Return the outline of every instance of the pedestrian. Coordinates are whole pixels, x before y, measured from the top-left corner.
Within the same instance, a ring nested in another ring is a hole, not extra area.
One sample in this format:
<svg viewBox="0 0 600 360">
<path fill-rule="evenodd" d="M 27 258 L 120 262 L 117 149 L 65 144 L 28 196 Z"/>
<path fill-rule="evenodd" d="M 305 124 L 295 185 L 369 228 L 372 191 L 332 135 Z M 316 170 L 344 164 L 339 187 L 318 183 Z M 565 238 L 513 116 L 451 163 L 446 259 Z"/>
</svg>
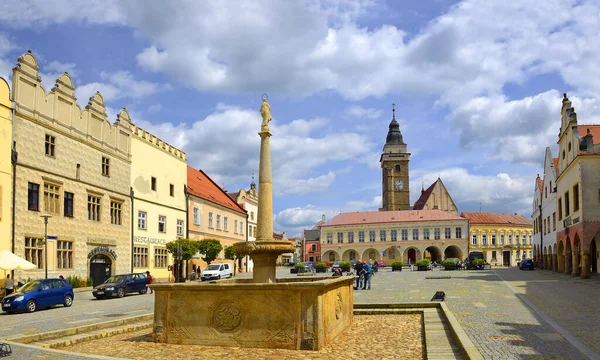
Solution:
<svg viewBox="0 0 600 360">
<path fill-rule="evenodd" d="M 363 263 L 363 290 L 370 290 L 371 286 L 371 276 L 372 276 L 370 263 L 364 262 Z"/>
<path fill-rule="evenodd" d="M 332 276 L 337 277 L 341 276 L 343 275 L 341 269 L 342 268 L 336 268 L 333 273 Z"/>
<path fill-rule="evenodd" d="M 377 261 L 376 259 L 373 263 L 372 267 L 372 271 L 373 273 L 377 273 L 378 271 L 378 266 L 379 266 Z"/>
<path fill-rule="evenodd" d="M 9 275 L 8 273 L 7 278 L 5 281 L 5 296 L 9 295 L 9 294 L 13 293 L 14 289 L 14 280 L 10 278 L 10 273 Z"/>
<path fill-rule="evenodd" d="M 60 280 L 61 279 L 64 279 L 63 275 L 59 275 Z"/>
<path fill-rule="evenodd" d="M 363 265 L 362 262 L 358 261 L 355 265 L 355 269 L 357 277 L 356 282 L 355 289 L 359 290 L 362 286 L 364 274 L 362 272 Z"/>
<path fill-rule="evenodd" d="M 153 280 L 153 279 L 149 271 L 146 271 L 146 272 L 148 279 L 147 287 L 150 291 L 150 294 L 154 293 L 153 292 L 152 288 L 148 287 L 148 285 L 152 284 Z"/>
</svg>

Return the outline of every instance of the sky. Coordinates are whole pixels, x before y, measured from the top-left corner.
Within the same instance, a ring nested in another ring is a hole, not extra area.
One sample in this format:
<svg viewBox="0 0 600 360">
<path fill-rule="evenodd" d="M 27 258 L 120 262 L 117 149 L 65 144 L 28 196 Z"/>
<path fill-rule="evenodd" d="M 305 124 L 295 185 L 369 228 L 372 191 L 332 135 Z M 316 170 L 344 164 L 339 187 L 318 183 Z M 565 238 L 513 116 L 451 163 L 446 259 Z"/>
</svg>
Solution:
<svg viewBox="0 0 600 360">
<path fill-rule="evenodd" d="M 600 123 L 600 2 L 579 0 L 512 1 L 482 0 L 369 0 L 153 1 L 116 1 L 22 0 L 0 2 L 0 75 L 8 80 L 18 57 L 30 49 L 39 61 L 44 88 L 49 92 L 59 75 L 66 71 L 74 80 L 79 104 L 83 107 L 97 90 L 103 95 L 111 123 L 120 109 L 126 107 L 134 123 L 186 152 L 190 166 L 204 170 L 229 192 L 247 188 L 258 171 L 261 94 L 268 94 L 273 120 L 270 124 L 275 230 L 293 236 L 315 225 L 324 213 L 328 219 L 341 212 L 376 211 L 381 205 L 381 170 L 379 160 L 392 114 L 392 103 L 396 103 L 396 117 L 411 156 L 410 169 L 411 203 L 440 176 L 460 210 L 517 213 L 530 218 L 536 175 L 542 173 L 546 146 L 556 155 L 562 93 L 567 92 L 582 124 Z"/>
</svg>

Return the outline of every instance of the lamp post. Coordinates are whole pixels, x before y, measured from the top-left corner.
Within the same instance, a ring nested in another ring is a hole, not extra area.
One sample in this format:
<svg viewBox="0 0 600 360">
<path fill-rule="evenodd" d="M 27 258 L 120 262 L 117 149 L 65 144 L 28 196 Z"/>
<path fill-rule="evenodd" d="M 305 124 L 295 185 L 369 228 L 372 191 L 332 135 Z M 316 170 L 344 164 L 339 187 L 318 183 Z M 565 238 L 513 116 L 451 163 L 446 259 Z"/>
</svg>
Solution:
<svg viewBox="0 0 600 360">
<path fill-rule="evenodd" d="M 45 257 L 44 261 L 45 275 L 45 279 L 49 278 L 48 277 L 48 260 L 47 233 L 48 219 L 53 216 L 49 214 L 43 214 L 39 216 L 43 218 L 44 218 L 44 257 Z"/>
</svg>

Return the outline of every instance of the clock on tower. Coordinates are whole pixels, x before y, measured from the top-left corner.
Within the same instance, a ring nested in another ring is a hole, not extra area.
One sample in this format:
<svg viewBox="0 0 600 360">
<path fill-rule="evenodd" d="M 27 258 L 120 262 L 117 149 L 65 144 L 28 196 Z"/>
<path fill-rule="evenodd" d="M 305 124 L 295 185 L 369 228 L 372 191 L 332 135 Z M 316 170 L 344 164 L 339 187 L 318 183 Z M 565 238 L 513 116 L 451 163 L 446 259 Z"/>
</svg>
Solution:
<svg viewBox="0 0 600 360">
<path fill-rule="evenodd" d="M 399 124 L 395 118 L 395 106 L 393 103 L 393 116 L 389 125 L 389 129 L 386 140 L 380 160 L 382 171 L 382 184 L 383 206 L 381 210 L 411 210 L 409 188 L 409 163 L 411 154 L 407 152 L 407 145 L 403 142 L 403 138 L 400 129 Z"/>
</svg>

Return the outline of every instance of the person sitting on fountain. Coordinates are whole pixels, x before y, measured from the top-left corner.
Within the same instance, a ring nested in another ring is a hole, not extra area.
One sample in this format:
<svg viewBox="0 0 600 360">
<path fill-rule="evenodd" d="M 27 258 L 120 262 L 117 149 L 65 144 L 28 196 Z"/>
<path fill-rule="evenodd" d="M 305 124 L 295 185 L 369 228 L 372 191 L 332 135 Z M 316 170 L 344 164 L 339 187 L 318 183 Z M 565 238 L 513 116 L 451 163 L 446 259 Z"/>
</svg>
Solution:
<svg viewBox="0 0 600 360">
<path fill-rule="evenodd" d="M 337 277 L 342 276 L 343 274 L 341 268 L 336 268 L 333 273 L 332 276 Z"/>
</svg>

